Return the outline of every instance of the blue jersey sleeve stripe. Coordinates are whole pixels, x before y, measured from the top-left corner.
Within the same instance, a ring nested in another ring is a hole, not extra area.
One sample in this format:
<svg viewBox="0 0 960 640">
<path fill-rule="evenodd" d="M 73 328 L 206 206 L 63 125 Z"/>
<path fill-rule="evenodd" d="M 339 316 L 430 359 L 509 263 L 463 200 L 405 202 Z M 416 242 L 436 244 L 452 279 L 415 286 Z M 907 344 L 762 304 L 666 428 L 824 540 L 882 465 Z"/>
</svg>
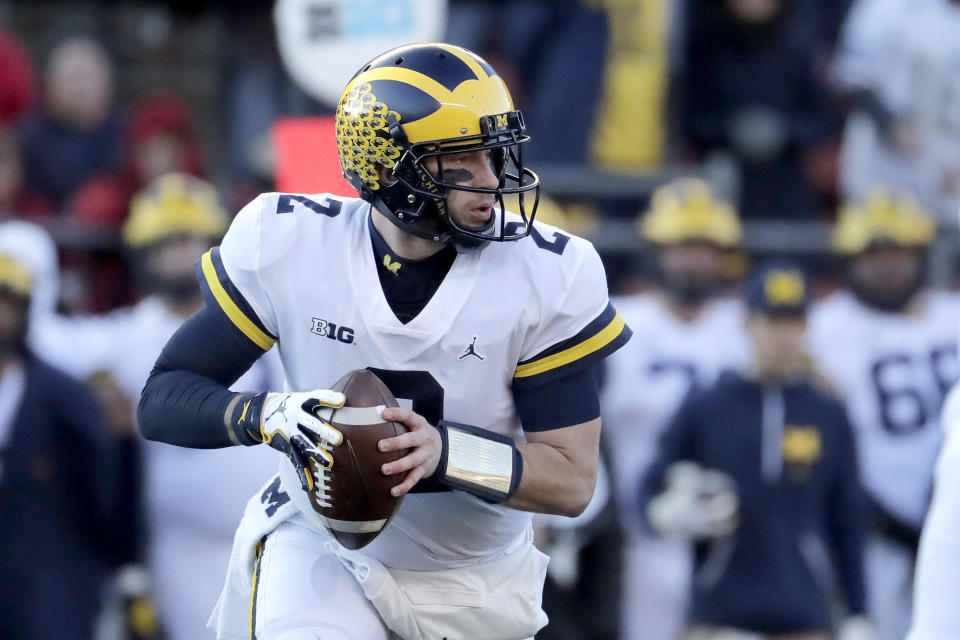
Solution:
<svg viewBox="0 0 960 640">
<path fill-rule="evenodd" d="M 270 333 L 259 319 L 259 317 L 244 297 L 232 282 L 227 273 L 222 261 L 219 247 L 215 247 L 211 249 L 211 260 L 218 279 L 231 299 L 245 316 L 252 321 L 257 328 L 276 341 L 277 337 Z"/>
<path fill-rule="evenodd" d="M 587 367 L 598 364 L 605 358 L 626 344 L 632 335 L 630 328 L 624 324 L 617 335 L 598 348 L 581 357 L 532 375 L 520 377 L 514 377 L 512 381 L 512 387 L 514 391 L 518 391 L 551 383 L 566 376 L 570 375 Z M 614 317 L 619 319 L 619 314 Z"/>
</svg>

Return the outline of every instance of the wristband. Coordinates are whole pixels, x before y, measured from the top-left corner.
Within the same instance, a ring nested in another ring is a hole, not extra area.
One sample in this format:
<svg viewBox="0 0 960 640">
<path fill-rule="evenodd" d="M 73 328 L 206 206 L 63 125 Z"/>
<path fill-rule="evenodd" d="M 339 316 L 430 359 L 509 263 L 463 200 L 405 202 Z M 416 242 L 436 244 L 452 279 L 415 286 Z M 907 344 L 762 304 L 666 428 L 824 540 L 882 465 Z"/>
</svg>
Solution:
<svg viewBox="0 0 960 640">
<path fill-rule="evenodd" d="M 497 503 L 507 501 L 519 487 L 523 466 L 522 456 L 510 437 L 472 426 L 442 420 L 436 425 L 442 439 L 441 457 L 433 477 L 437 481 L 452 488 L 467 491 L 488 501 Z"/>
<path fill-rule="evenodd" d="M 227 418 L 228 434 L 234 443 L 246 446 L 251 446 L 263 443 L 263 437 L 261 431 L 261 416 L 263 407 L 267 397 L 267 392 L 256 394 L 243 394 L 238 402 L 234 403 L 231 415 Z"/>
</svg>

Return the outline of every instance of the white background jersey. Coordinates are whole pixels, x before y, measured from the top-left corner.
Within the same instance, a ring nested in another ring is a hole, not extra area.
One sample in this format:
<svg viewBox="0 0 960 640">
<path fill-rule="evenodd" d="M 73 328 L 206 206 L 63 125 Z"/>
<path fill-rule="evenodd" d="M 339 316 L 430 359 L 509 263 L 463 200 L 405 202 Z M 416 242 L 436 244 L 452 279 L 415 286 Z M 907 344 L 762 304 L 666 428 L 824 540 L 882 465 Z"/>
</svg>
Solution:
<svg viewBox="0 0 960 640">
<path fill-rule="evenodd" d="M 222 586 L 227 569 L 234 533 L 248 500 L 276 470 L 282 457 L 264 447 L 232 447 L 210 450 L 197 450 L 144 441 L 144 495 L 148 540 L 147 553 L 153 579 L 154 597 L 158 612 L 171 640 L 192 640 L 212 633 L 204 627 Z M 134 307 L 103 316 L 74 319 L 55 317 L 40 325 L 40 344 L 46 345 L 41 355 L 54 364 L 68 369 L 82 379 L 97 371 L 108 371 L 135 405 L 149 374 L 164 345 L 184 321 L 172 313 L 157 298 L 146 298 Z M 261 359 L 234 385 L 233 390 L 263 390 L 282 386 L 282 371 L 275 351 Z"/>
<path fill-rule="evenodd" d="M 845 403 L 856 434 L 862 476 L 868 492 L 894 514 L 919 526 L 925 513 L 931 487 L 931 475 L 941 438 L 939 412 L 946 393 L 958 376 L 956 345 L 957 320 L 960 316 L 960 300 L 952 293 L 933 291 L 924 293 L 909 313 L 897 314 L 879 312 L 863 305 L 849 292 L 843 291 L 831 296 L 815 307 L 810 318 L 809 336 L 812 354 L 820 371 L 830 380 Z"/>
<path fill-rule="evenodd" d="M 657 294 L 648 293 L 627 298 L 614 299 L 614 304 L 634 334 L 630 342 L 606 360 L 602 405 L 604 435 L 610 442 L 617 488 L 625 516 L 637 512 L 637 497 L 642 474 L 654 456 L 658 439 L 682 401 L 694 385 L 709 386 L 723 369 L 742 367 L 748 361 L 750 350 L 744 330 L 745 315 L 742 305 L 738 300 L 724 299 L 709 303 L 698 317 L 687 323 L 671 313 Z"/>
<path fill-rule="evenodd" d="M 871 88 L 887 108 L 915 128 L 917 148 L 908 153 L 894 150 L 879 138 L 872 121 L 863 117 L 851 118 L 844 145 L 843 183 L 850 196 L 861 197 L 871 188 L 881 184 L 910 190 L 929 209 L 950 224 L 955 224 L 955 213 L 960 203 L 960 6 L 947 0 L 868 0 L 859 4 L 849 17 L 838 66 L 841 78 L 849 86 Z"/>
<path fill-rule="evenodd" d="M 351 369 L 371 367 L 400 399 L 435 424 L 441 417 L 523 439 L 511 392 L 515 377 L 519 383 L 599 355 L 623 335 L 622 323 L 609 306 L 605 276 L 599 257 L 588 242 L 538 223 L 536 236 L 509 243 L 491 243 L 481 251 L 458 255 L 438 290 L 417 317 L 403 325 L 391 310 L 380 287 L 368 225 L 370 205 L 358 199 L 337 199 L 324 194 L 305 196 L 263 194 L 237 215 L 220 248 L 211 251 L 212 261 L 223 260 L 210 286 L 239 292 L 243 300 L 228 312 L 241 329 L 246 320 L 260 323 L 267 333 L 277 337 L 288 384 L 294 391 L 327 388 Z M 408 495 L 386 531 L 364 550 L 388 566 L 402 569 L 431 570 L 492 559 L 528 541 L 531 514 L 488 503 L 468 493 L 455 492 Z M 289 464 L 280 474 L 301 510 L 313 514 Z M 248 304 L 256 318 L 237 317 Z"/>
</svg>

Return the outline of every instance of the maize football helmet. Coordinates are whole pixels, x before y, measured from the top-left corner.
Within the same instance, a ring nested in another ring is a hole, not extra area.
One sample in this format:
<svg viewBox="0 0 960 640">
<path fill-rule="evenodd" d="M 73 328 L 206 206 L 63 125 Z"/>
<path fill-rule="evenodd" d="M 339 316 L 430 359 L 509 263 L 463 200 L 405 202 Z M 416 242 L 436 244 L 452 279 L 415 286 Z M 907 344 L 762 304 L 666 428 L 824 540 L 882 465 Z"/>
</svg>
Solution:
<svg viewBox="0 0 960 640">
<path fill-rule="evenodd" d="M 705 242 L 727 249 L 736 249 L 740 242 L 742 233 L 737 213 L 729 204 L 714 199 L 709 186 L 705 181 L 695 178 L 683 178 L 660 187 L 652 195 L 650 208 L 641 220 L 641 232 L 645 239 L 656 245 L 666 245 L 690 242 Z"/>
<path fill-rule="evenodd" d="M 220 206 L 215 189 L 203 180 L 185 174 L 171 173 L 160 177 L 133 197 L 128 218 L 123 229 L 123 240 L 132 249 L 142 249 L 156 244 L 171 236 L 181 234 L 201 236 L 216 239 L 221 237 L 226 231 L 229 221 L 226 211 Z"/>
<path fill-rule="evenodd" d="M 336 137 L 342 173 L 363 199 L 368 201 L 396 225 L 411 234 L 455 246 L 459 250 L 475 249 L 490 241 L 512 241 L 529 234 L 539 198 L 539 177 L 523 164 L 522 145 L 529 140 L 521 113 L 516 108 L 502 79 L 485 60 L 465 49 L 441 43 L 419 43 L 396 48 L 375 58 L 359 70 L 345 88 L 336 110 Z M 475 150 L 486 151 L 499 184 L 495 189 L 470 187 L 443 179 L 443 155 Z M 492 194 L 496 200 L 490 220 L 480 229 L 459 224 L 447 211 L 446 196 L 452 190 Z M 503 195 L 517 194 L 520 222 L 505 221 Z M 389 169 L 397 182 L 384 185 L 379 176 L 379 166 Z M 435 157 L 437 168 L 431 173 L 424 161 Z"/>
<path fill-rule="evenodd" d="M 927 248 L 936 234 L 937 226 L 932 217 L 921 209 L 909 195 L 876 188 L 862 201 L 848 203 L 841 209 L 833 234 L 834 249 L 845 258 L 848 285 L 857 298 L 869 307 L 888 312 L 899 312 L 906 308 L 926 283 L 927 269 Z"/>
<path fill-rule="evenodd" d="M 937 227 L 931 216 L 920 209 L 916 201 L 906 194 L 895 194 L 879 188 L 872 191 L 864 201 L 847 204 L 841 208 L 833 234 L 834 249 L 839 253 L 850 256 L 858 254 L 876 246 L 889 245 L 918 248 L 927 246 L 935 235 Z"/>
</svg>

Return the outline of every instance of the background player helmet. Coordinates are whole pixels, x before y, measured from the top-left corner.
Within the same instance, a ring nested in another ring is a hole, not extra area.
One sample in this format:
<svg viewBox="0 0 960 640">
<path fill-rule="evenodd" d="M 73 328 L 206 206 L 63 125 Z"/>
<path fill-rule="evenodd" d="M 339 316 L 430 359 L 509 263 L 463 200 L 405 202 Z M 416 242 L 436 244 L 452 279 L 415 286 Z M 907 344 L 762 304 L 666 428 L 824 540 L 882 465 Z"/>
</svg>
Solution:
<svg viewBox="0 0 960 640">
<path fill-rule="evenodd" d="M 707 183 L 700 179 L 685 178 L 658 188 L 652 196 L 650 207 L 640 222 L 641 235 L 656 249 L 655 276 L 663 290 L 674 300 L 683 305 L 698 305 L 718 291 L 723 284 L 735 250 L 739 247 L 742 231 L 736 212 L 729 204 L 714 199 Z"/>
<path fill-rule="evenodd" d="M 848 203 L 841 210 L 833 234 L 833 244 L 837 252 L 848 259 L 847 274 L 850 287 L 860 300 L 872 307 L 889 311 L 897 311 L 909 303 L 925 281 L 925 253 L 936 232 L 936 224 L 928 214 L 920 209 L 909 195 L 891 193 L 877 188 L 864 201 Z"/>
<path fill-rule="evenodd" d="M 644 238 L 655 245 L 667 245 L 688 242 L 705 242 L 727 249 L 738 248 L 742 234 L 742 230 L 737 214 L 729 204 L 714 199 L 709 186 L 705 181 L 694 178 L 684 178 L 658 188 L 652 195 L 650 208 L 642 218 L 641 231 Z"/>
<path fill-rule="evenodd" d="M 874 189 L 863 202 L 849 202 L 842 207 L 832 237 L 835 250 L 842 255 L 852 256 L 878 246 L 889 245 L 914 248 L 924 248 L 930 243 L 936 232 L 936 225 L 930 215 L 920 209 L 915 200 L 908 195 L 891 193 L 883 189 Z"/>
<path fill-rule="evenodd" d="M 133 252 L 133 260 L 138 280 L 144 288 L 176 301 L 186 301 L 200 294 L 193 271 L 193 263 L 226 232 L 229 217 L 220 205 L 214 187 L 199 179 L 185 174 L 168 174 L 157 179 L 134 197 L 128 219 L 123 229 L 124 241 Z"/>
<path fill-rule="evenodd" d="M 216 239 L 224 234 L 228 225 L 228 216 L 219 203 L 215 189 L 207 183 L 190 175 L 173 173 L 161 177 L 133 197 L 129 216 L 123 228 L 123 239 L 130 248 L 139 249 L 156 244 L 171 236 L 182 234 L 196 235 Z"/>
<path fill-rule="evenodd" d="M 490 241 L 518 240 L 529 233 L 539 199 L 539 178 L 523 164 L 522 145 L 529 140 L 520 111 L 516 110 L 504 81 L 485 60 L 465 49 L 441 43 L 421 43 L 402 46 L 380 55 L 361 68 L 345 88 L 336 110 L 336 139 L 343 174 L 357 192 L 400 228 L 414 235 L 453 245 L 460 249 L 476 248 Z M 490 151 L 492 168 L 500 182 L 496 189 L 467 187 L 443 180 L 443 155 L 473 150 Z M 454 189 L 495 195 L 494 215 L 483 229 L 464 227 L 447 214 L 446 194 Z M 503 194 L 518 194 L 520 222 L 508 222 L 503 214 Z M 397 182 L 389 186 L 380 182 L 377 165 L 390 169 Z M 432 156 L 438 161 L 437 175 L 431 175 L 423 162 Z"/>
</svg>

